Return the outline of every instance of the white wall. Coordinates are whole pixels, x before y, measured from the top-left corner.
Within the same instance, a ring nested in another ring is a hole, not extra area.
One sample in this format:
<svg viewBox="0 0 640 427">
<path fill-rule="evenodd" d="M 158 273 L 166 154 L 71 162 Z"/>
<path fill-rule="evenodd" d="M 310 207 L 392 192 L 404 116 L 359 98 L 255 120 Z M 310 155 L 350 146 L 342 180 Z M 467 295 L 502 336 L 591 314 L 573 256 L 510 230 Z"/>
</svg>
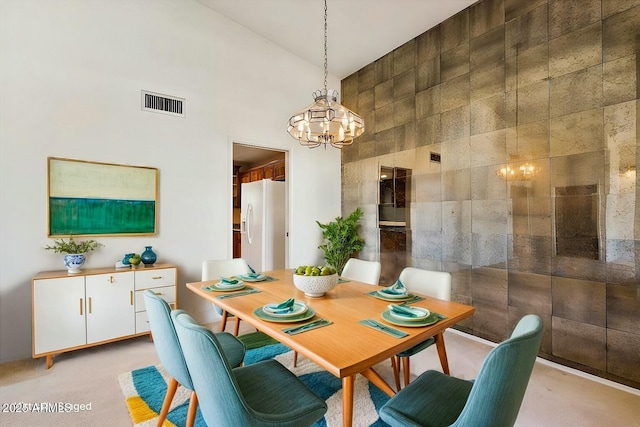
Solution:
<svg viewBox="0 0 640 427">
<path fill-rule="evenodd" d="M 0 0 L 0 362 L 31 356 L 31 277 L 39 271 L 62 270 L 61 256 L 41 249 L 51 241 L 47 236 L 47 156 L 156 167 L 160 171 L 159 233 L 148 237 L 98 237 L 105 247 L 90 254 L 86 268 L 111 266 L 127 252 L 141 252 L 145 245 L 152 245 L 161 261 L 179 265 L 179 305 L 204 322 L 214 318 L 210 305 L 195 298 L 183 284 L 199 280 L 202 259 L 231 257 L 231 144 L 232 140 L 289 151 L 288 177 L 290 234 L 289 266 L 322 261 L 322 253 L 317 249 L 321 236 L 315 220 L 325 222 L 340 214 L 340 152 L 334 149 L 309 150 L 298 145 L 286 132 L 286 122 L 291 114 L 312 102 L 311 93 L 322 85 L 322 70 L 307 63 L 219 15 L 194 0 Z M 140 91 L 144 89 L 186 98 L 186 119 L 140 111 Z M 331 78 L 330 87 L 339 87 L 339 80 Z"/>
</svg>

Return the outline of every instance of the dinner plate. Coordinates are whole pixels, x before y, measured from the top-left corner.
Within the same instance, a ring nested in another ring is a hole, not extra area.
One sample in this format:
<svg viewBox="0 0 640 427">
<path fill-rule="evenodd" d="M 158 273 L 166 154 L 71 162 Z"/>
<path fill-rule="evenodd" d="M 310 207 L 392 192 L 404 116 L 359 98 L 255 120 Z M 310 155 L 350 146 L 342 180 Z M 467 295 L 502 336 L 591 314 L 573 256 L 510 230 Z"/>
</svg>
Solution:
<svg viewBox="0 0 640 427">
<path fill-rule="evenodd" d="M 389 305 L 388 307 L 390 315 L 400 320 L 404 320 L 413 322 L 418 321 L 422 321 L 426 319 L 430 315 L 430 311 L 421 307 L 417 307 L 403 306 L 403 308 L 410 310 L 417 315 L 416 316 L 412 316 L 397 312 L 392 309 L 392 305 Z"/>
<path fill-rule="evenodd" d="M 410 293 L 403 295 L 401 295 L 393 296 L 389 294 L 381 293 L 380 291 L 376 291 L 374 296 L 387 301 L 399 301 L 413 299 L 414 295 Z"/>
<path fill-rule="evenodd" d="M 428 326 L 434 324 L 440 320 L 437 314 L 432 313 L 424 319 L 419 321 L 408 320 L 404 320 L 394 317 L 390 314 L 390 310 L 385 310 L 382 314 L 382 318 L 386 321 L 392 324 L 400 326 L 411 327 L 421 327 Z"/>
<path fill-rule="evenodd" d="M 215 284 L 208 287 L 209 290 L 216 291 L 224 292 L 227 291 L 233 291 L 242 289 L 246 286 L 244 282 L 240 281 L 236 284 L 229 284 L 221 282 L 215 283 Z"/>
<path fill-rule="evenodd" d="M 384 289 L 382 289 L 377 291 L 378 293 L 379 294 L 391 299 L 399 299 L 406 298 L 409 294 L 408 292 L 403 294 L 393 293 L 389 292 L 385 292 Z"/>
<path fill-rule="evenodd" d="M 307 310 L 302 313 L 295 316 L 287 317 L 280 317 L 274 316 L 264 312 L 263 307 L 257 307 L 253 312 L 254 315 L 260 319 L 272 322 L 285 323 L 291 323 L 298 322 L 310 319 L 315 315 L 315 311 L 311 307 L 307 307 Z"/>
<path fill-rule="evenodd" d="M 252 282 L 258 282 L 263 281 L 267 279 L 267 276 L 263 274 L 260 274 L 256 276 L 250 275 L 246 274 L 248 275 L 241 275 L 237 277 L 241 278 L 243 281 Z"/>
<path fill-rule="evenodd" d="M 307 307 L 304 303 L 296 301 L 293 305 L 293 311 L 283 312 L 285 313 L 277 312 L 283 309 L 277 309 L 278 303 L 267 304 L 262 307 L 264 313 L 270 316 L 282 318 L 295 316 L 303 314 L 307 309 Z"/>
</svg>

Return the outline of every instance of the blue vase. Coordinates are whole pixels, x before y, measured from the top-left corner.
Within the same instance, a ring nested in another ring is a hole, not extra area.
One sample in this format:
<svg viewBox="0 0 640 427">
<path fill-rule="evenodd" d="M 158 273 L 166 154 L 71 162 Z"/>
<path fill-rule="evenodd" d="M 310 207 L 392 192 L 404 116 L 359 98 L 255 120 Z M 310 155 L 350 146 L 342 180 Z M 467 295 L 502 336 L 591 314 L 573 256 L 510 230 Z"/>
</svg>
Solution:
<svg viewBox="0 0 640 427">
<path fill-rule="evenodd" d="M 123 265 L 130 265 L 130 258 L 135 254 L 131 253 L 129 253 L 124 255 L 122 262 Z"/>
<path fill-rule="evenodd" d="M 152 265 L 156 262 L 157 258 L 156 254 L 152 251 L 152 246 L 145 246 L 145 250 L 143 251 L 141 255 L 141 259 L 142 263 L 146 266 L 148 265 Z"/>
<path fill-rule="evenodd" d="M 65 266 L 67 267 L 68 273 L 80 273 L 80 268 L 85 262 L 86 258 L 84 254 L 66 254 L 63 258 Z"/>
</svg>

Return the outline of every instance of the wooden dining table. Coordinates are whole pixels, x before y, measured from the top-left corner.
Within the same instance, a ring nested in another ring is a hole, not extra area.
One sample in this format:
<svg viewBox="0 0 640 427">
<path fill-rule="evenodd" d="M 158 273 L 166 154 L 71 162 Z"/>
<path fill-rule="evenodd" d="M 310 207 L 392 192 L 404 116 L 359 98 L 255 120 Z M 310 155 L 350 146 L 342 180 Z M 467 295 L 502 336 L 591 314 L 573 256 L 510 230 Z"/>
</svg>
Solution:
<svg viewBox="0 0 640 427">
<path fill-rule="evenodd" d="M 441 334 L 444 330 L 473 315 L 474 308 L 468 305 L 422 296 L 423 300 L 410 304 L 415 307 L 424 307 L 445 317 L 432 325 L 421 327 L 404 327 L 385 321 L 381 316 L 391 302 L 374 297 L 370 292 L 383 288 L 351 280 L 340 283 L 322 297 L 309 297 L 295 287 L 293 281 L 293 270 L 283 269 L 263 273 L 271 279 L 266 281 L 246 283 L 247 288 L 239 291 L 219 292 L 204 289 L 219 281 L 210 281 L 187 283 L 187 288 L 199 296 L 229 312 L 307 358 L 342 380 L 343 406 L 343 426 L 348 427 L 352 426 L 354 384 L 356 375 L 361 374 L 388 395 L 393 397 L 395 390 L 372 368 L 377 364 L 431 337 Z M 292 297 L 316 311 L 314 317 L 298 323 L 283 323 L 264 320 L 255 314 L 255 310 L 268 304 L 281 302 Z M 318 318 L 328 319 L 332 324 L 291 335 L 282 330 L 305 323 Z M 384 325 L 406 333 L 405 337 L 399 338 L 358 323 L 365 319 L 374 319 Z M 444 343 L 441 339 L 436 342 L 439 352 L 444 350 Z M 249 287 L 260 292 L 240 294 Z M 219 298 L 236 292 L 239 296 Z"/>
</svg>

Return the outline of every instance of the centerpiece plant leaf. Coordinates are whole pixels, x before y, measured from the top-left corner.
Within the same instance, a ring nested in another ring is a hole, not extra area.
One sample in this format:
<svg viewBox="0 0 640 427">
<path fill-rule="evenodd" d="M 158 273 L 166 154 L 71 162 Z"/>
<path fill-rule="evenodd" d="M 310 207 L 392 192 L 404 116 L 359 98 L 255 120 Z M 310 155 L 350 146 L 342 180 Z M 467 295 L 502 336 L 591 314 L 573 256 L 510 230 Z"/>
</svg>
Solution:
<svg viewBox="0 0 640 427">
<path fill-rule="evenodd" d="M 344 267 L 349 258 L 364 247 L 365 241 L 358 234 L 359 221 L 363 214 L 363 212 L 359 207 L 345 218 L 339 216 L 333 221 L 325 224 L 315 221 L 321 229 L 324 241 L 319 247 L 324 253 L 326 262 L 337 270 L 338 274 L 341 274 Z"/>
<path fill-rule="evenodd" d="M 74 240 L 71 235 L 67 241 L 62 238 L 54 241 L 53 245 L 48 245 L 43 249 L 48 250 L 52 250 L 56 253 L 67 254 L 84 254 L 104 246 L 104 245 L 92 239 L 91 240 L 79 241 Z"/>
</svg>

